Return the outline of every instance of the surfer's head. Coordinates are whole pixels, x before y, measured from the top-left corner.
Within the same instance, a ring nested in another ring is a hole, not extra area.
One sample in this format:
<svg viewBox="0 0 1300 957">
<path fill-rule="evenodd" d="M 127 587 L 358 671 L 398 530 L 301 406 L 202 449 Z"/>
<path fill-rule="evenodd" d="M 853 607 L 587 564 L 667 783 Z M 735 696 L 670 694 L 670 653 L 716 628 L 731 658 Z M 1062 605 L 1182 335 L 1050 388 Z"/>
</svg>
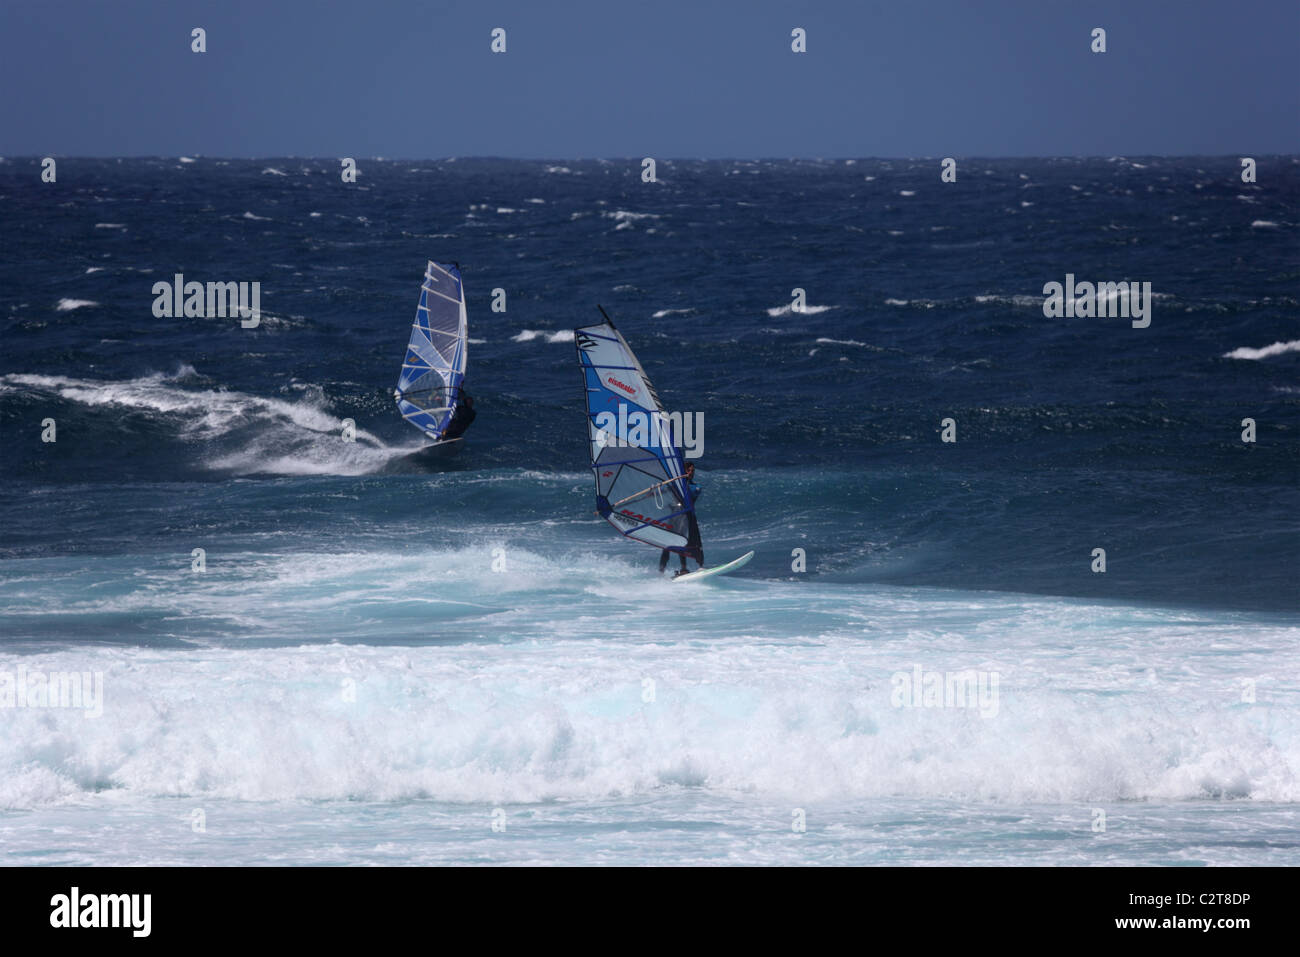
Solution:
<svg viewBox="0 0 1300 957">
<path fill-rule="evenodd" d="M 685 464 L 684 475 L 686 479 L 693 479 L 695 471 L 695 466 L 693 462 L 688 462 Z"/>
</svg>

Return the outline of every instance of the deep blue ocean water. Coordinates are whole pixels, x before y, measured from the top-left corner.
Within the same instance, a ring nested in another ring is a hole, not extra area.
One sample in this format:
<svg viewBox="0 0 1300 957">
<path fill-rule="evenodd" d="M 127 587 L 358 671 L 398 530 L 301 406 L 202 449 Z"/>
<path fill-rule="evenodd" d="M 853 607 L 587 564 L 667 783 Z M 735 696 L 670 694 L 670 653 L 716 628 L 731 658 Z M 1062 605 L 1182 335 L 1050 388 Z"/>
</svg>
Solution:
<svg viewBox="0 0 1300 957">
<path fill-rule="evenodd" d="M 37 160 L 0 162 L 0 437 L 0 668 L 104 673 L 104 714 L 0 707 L 0 856 L 8 862 L 405 862 L 1246 863 L 1294 861 L 1300 806 L 1300 616 L 1300 159 L 1260 157 L 1258 184 L 1242 184 L 1236 157 L 960 161 L 957 183 L 940 183 L 938 160 L 659 162 L 657 183 L 642 183 L 639 161 L 364 161 L 353 185 L 326 159 L 61 160 L 56 184 L 41 184 Z M 656 552 L 622 540 L 595 515 L 572 327 L 598 321 L 597 302 L 612 314 L 670 409 L 704 414 L 700 523 L 710 563 L 758 551 L 742 573 L 707 585 L 674 586 L 654 575 Z M 480 415 L 455 456 L 439 457 L 398 417 L 391 398 L 426 259 L 460 262 L 470 307 L 469 379 Z M 998 713 L 896 706 L 891 677 L 917 667 L 947 673 L 973 668 L 1001 676 Z M 261 282 L 263 321 L 153 316 L 153 283 L 186 280 Z M 1119 318 L 1045 318 L 1043 285 L 1076 280 L 1151 282 L 1150 327 Z M 197 845 L 189 816 L 198 806 L 214 821 Z M 117 828 L 108 843 L 80 839 L 107 819 Z M 403 832 L 432 827 L 428 842 L 403 846 Z M 791 831 L 793 808 L 806 810 L 808 831 Z M 205 549 L 207 571 L 191 571 L 192 549 Z M 275 837 L 249 838 L 270 817 Z M 949 416 L 958 441 L 939 441 Z"/>
</svg>

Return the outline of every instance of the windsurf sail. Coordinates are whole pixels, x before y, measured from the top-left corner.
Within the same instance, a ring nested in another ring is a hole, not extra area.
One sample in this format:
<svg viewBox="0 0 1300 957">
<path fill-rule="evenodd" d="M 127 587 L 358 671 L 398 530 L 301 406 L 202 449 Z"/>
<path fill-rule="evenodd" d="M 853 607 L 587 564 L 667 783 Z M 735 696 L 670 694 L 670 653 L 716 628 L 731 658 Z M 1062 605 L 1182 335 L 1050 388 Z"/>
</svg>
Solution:
<svg viewBox="0 0 1300 957">
<path fill-rule="evenodd" d="M 421 288 L 416 314 L 394 397 L 402 417 L 435 440 L 441 440 L 461 400 L 467 360 L 467 314 L 460 272 L 456 266 L 444 266 L 429 260 Z"/>
<path fill-rule="evenodd" d="M 591 465 L 595 477 L 597 511 L 626 537 L 660 548 L 680 551 L 688 547 L 689 515 L 693 510 L 683 476 L 683 462 L 671 421 L 641 364 L 602 308 L 603 323 L 575 329 L 575 343 L 584 378 Z"/>
</svg>

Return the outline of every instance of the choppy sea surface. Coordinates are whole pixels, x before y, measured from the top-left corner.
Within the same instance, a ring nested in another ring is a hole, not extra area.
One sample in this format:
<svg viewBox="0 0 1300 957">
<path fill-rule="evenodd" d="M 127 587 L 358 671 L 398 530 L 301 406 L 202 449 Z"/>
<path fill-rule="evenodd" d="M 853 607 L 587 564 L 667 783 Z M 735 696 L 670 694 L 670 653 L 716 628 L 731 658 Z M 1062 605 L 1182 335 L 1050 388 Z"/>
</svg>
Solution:
<svg viewBox="0 0 1300 957">
<path fill-rule="evenodd" d="M 1296 864 L 1300 850 L 1300 158 L 1259 157 L 1259 183 L 1242 183 L 1237 157 L 960 161 L 957 183 L 940 183 L 938 160 L 660 162 L 652 184 L 635 161 L 363 161 L 357 183 L 343 184 L 334 160 L 64 159 L 48 185 L 35 159 L 0 160 L 0 611 L 0 863 L 9 864 L 615 864 Z M 710 564 L 757 551 L 741 573 L 678 586 L 655 575 L 656 553 L 621 539 L 595 515 L 572 327 L 598 320 L 597 302 L 612 314 L 670 409 L 704 416 L 699 519 Z M 460 263 L 469 300 L 469 384 L 480 414 L 455 455 L 436 456 L 391 402 L 426 259 Z M 1151 282 L 1151 322 L 1044 316 L 1044 285 L 1076 281 Z M 154 316 L 154 282 L 261 282 L 262 321 Z M 17 682 L 78 674 L 103 692 L 93 709 L 18 701 Z M 982 693 L 962 701 L 941 692 L 965 674 Z"/>
</svg>

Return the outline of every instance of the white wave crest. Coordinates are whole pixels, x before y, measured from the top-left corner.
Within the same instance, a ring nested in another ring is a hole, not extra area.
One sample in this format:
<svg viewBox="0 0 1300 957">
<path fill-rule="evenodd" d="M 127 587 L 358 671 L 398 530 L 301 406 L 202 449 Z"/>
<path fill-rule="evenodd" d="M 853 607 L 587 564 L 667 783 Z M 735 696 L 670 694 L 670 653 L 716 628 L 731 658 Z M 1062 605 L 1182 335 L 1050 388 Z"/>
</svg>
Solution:
<svg viewBox="0 0 1300 957">
<path fill-rule="evenodd" d="M 546 343 L 561 343 L 574 341 L 574 335 L 573 330 L 538 330 L 524 329 L 510 339 L 515 342 L 528 342 L 543 337 Z"/>
<path fill-rule="evenodd" d="M 1286 342 L 1279 341 L 1267 346 L 1260 348 L 1241 347 L 1224 354 L 1224 358 L 1252 360 L 1258 360 L 1290 352 L 1300 351 L 1300 339 Z"/>
<path fill-rule="evenodd" d="M 795 312 L 792 304 L 786 304 L 779 307 L 770 308 L 766 310 L 769 317 L 778 317 L 788 315 L 813 315 L 822 313 L 838 307 L 834 306 L 818 305 L 806 305 L 799 311 Z"/>
</svg>

